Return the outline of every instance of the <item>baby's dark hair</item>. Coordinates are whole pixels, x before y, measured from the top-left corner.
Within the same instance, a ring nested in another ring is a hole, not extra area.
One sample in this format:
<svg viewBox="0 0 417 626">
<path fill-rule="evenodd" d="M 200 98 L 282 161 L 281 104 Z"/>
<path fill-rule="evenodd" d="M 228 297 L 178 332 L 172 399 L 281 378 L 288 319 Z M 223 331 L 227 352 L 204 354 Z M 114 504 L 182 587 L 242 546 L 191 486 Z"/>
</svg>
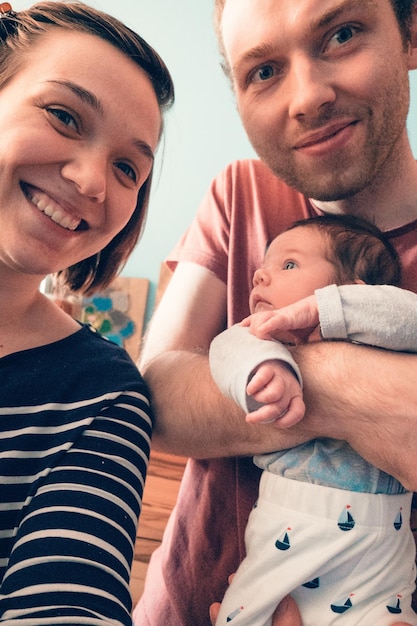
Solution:
<svg viewBox="0 0 417 626">
<path fill-rule="evenodd" d="M 335 266 L 335 283 L 340 284 L 352 283 L 358 279 L 369 285 L 382 284 L 399 285 L 401 278 L 401 264 L 397 253 L 385 234 L 373 224 L 362 218 L 350 215 L 325 215 L 296 221 L 287 230 L 302 227 L 313 228 L 323 233 L 328 242 L 327 251 L 327 260 Z"/>
</svg>

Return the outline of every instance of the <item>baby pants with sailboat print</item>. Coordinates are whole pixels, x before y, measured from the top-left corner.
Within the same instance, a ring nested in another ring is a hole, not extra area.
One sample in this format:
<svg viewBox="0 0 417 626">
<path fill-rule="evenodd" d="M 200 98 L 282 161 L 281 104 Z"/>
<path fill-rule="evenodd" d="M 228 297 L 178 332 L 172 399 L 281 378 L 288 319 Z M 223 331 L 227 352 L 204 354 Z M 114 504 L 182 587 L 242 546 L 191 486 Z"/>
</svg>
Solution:
<svg viewBox="0 0 417 626">
<path fill-rule="evenodd" d="M 247 553 L 223 600 L 216 626 L 232 623 L 231 626 L 270 626 L 273 612 L 283 597 L 290 593 L 296 601 L 301 613 L 303 626 L 390 626 L 399 620 L 417 626 L 417 616 L 411 608 L 412 593 L 415 587 L 415 545 L 410 527 L 411 493 L 393 495 L 360 493 L 296 481 L 264 471 L 261 478 L 259 498 L 250 515 L 245 537 Z"/>
</svg>

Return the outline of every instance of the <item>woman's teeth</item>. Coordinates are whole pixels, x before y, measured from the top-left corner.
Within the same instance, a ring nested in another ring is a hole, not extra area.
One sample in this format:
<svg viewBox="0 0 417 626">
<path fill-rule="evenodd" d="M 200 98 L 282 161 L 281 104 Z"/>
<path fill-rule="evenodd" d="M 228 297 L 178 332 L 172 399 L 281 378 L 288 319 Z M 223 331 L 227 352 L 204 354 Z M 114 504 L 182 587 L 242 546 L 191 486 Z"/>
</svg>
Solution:
<svg viewBox="0 0 417 626">
<path fill-rule="evenodd" d="M 81 220 L 65 212 L 60 206 L 56 204 L 49 198 L 41 198 L 39 195 L 35 194 L 30 197 L 32 202 L 39 210 L 52 219 L 55 223 L 68 230 L 74 231 L 80 224 Z"/>
</svg>

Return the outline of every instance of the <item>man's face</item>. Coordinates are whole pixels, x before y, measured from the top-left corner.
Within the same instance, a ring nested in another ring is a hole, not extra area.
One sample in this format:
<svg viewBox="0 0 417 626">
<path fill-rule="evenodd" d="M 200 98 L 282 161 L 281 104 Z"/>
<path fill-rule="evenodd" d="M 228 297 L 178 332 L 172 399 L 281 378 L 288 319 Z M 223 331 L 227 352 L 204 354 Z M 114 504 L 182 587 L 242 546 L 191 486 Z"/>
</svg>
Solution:
<svg viewBox="0 0 417 626">
<path fill-rule="evenodd" d="M 404 46 L 398 24 L 389 0 L 227 0 L 222 19 L 222 33 L 240 114 L 251 143 L 260 157 L 278 176 L 310 198 L 323 201 L 332 201 L 350 197 L 373 183 L 384 182 L 404 156 L 408 145 L 405 126 L 409 103 L 409 55 Z"/>
</svg>

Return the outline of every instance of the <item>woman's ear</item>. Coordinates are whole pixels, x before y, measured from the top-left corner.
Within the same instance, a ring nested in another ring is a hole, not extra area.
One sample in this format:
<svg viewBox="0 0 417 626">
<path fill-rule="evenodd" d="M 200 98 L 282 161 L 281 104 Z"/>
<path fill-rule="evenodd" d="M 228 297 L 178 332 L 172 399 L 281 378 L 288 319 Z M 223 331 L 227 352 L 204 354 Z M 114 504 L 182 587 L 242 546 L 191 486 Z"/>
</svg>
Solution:
<svg viewBox="0 0 417 626">
<path fill-rule="evenodd" d="M 408 45 L 408 69 L 410 70 L 417 69 L 417 2 L 413 2 L 413 6 L 411 19 L 410 26 L 410 37 Z"/>
</svg>

